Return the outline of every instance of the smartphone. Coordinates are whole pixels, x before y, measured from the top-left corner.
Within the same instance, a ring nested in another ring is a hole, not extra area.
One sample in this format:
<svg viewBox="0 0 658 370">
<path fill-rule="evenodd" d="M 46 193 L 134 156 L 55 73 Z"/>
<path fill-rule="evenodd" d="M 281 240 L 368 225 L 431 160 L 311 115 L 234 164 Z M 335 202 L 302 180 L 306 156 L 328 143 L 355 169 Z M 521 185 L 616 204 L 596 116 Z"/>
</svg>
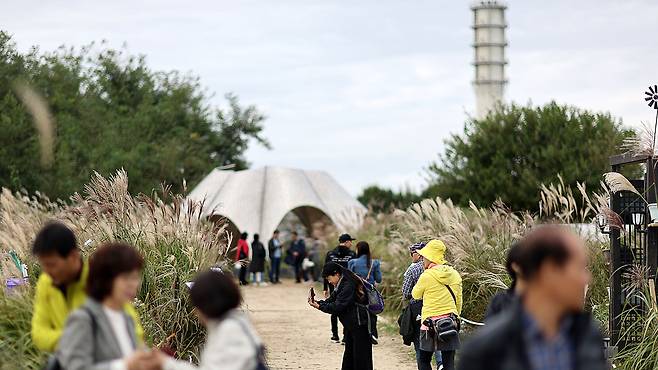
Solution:
<svg viewBox="0 0 658 370">
<path fill-rule="evenodd" d="M 315 301 L 315 292 L 313 287 L 310 288 L 309 296 L 310 294 L 310 299 L 313 301 Z"/>
</svg>

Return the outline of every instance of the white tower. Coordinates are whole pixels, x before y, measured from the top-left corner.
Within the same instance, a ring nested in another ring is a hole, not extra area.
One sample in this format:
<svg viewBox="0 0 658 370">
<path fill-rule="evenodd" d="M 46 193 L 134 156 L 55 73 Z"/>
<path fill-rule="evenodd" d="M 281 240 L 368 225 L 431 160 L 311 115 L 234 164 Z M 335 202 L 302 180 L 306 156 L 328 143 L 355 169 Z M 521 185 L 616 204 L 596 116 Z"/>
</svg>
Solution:
<svg viewBox="0 0 658 370">
<path fill-rule="evenodd" d="M 473 83 L 476 96 L 476 118 L 483 118 L 497 103 L 502 101 L 504 97 L 504 90 L 507 83 L 505 72 L 505 66 L 507 62 L 505 58 L 505 51 L 507 44 L 505 33 L 507 25 L 505 19 L 506 6 L 495 1 L 481 1 L 471 7 L 474 18 L 473 26 L 474 32 L 474 56 L 475 76 Z"/>
</svg>

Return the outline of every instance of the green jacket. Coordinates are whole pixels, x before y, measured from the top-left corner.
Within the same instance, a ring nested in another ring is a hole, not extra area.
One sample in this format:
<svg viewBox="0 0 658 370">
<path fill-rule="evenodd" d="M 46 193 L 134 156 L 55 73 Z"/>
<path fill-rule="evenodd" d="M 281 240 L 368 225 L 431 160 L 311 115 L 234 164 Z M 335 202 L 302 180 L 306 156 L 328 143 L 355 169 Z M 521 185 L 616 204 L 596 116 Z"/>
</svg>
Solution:
<svg viewBox="0 0 658 370">
<path fill-rule="evenodd" d="M 84 304 L 87 298 L 85 290 L 89 267 L 87 261 L 83 261 L 83 265 L 80 279 L 66 286 L 66 297 L 58 287 L 54 285 L 52 279 L 45 273 L 41 274 L 36 285 L 31 334 L 35 346 L 43 351 L 54 352 L 62 334 L 69 314 Z M 143 341 L 144 332 L 139 320 L 139 315 L 132 305 L 128 304 L 125 309 L 128 314 L 132 317 L 136 325 L 136 332 L 139 340 Z"/>
</svg>

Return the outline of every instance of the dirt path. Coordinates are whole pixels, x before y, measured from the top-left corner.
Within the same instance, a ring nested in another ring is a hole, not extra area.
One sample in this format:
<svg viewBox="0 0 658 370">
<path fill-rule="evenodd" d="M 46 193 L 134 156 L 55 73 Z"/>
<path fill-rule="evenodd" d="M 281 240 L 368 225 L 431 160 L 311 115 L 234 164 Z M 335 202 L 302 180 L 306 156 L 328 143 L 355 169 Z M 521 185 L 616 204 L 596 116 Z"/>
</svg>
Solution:
<svg viewBox="0 0 658 370">
<path fill-rule="evenodd" d="M 273 370 L 294 369 L 303 369 L 334 370 L 340 368 L 344 346 L 330 342 L 330 316 L 308 306 L 306 299 L 310 285 L 304 284 L 296 284 L 287 280 L 283 284 L 264 287 L 247 287 L 243 289 L 246 304 L 252 321 L 267 347 L 269 364 Z M 414 360 L 409 354 L 409 347 L 403 345 L 399 336 L 392 336 L 380 330 L 380 344 L 373 347 L 374 365 L 375 370 L 412 370 L 416 368 Z M 317 286 L 315 291 L 321 291 Z"/>
</svg>

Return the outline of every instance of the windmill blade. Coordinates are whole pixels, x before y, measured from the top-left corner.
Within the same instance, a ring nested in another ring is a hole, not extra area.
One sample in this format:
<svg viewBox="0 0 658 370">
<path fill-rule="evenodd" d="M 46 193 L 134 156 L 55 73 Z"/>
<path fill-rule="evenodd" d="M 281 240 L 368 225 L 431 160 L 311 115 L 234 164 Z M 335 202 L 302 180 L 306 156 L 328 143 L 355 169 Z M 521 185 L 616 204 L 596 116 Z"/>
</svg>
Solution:
<svg viewBox="0 0 658 370">
<path fill-rule="evenodd" d="M 658 85 L 654 85 L 654 95 L 657 91 L 658 93 Z"/>
<path fill-rule="evenodd" d="M 651 94 L 649 95 L 653 95 L 655 92 L 652 86 L 649 86 L 649 90 Z"/>
<path fill-rule="evenodd" d="M 651 97 L 647 97 L 646 96 L 645 101 L 651 101 L 654 99 Z"/>
<path fill-rule="evenodd" d="M 654 96 L 653 95 L 653 94 L 647 91 L 643 92 L 646 93 L 644 94 L 650 97 Z"/>
</svg>

